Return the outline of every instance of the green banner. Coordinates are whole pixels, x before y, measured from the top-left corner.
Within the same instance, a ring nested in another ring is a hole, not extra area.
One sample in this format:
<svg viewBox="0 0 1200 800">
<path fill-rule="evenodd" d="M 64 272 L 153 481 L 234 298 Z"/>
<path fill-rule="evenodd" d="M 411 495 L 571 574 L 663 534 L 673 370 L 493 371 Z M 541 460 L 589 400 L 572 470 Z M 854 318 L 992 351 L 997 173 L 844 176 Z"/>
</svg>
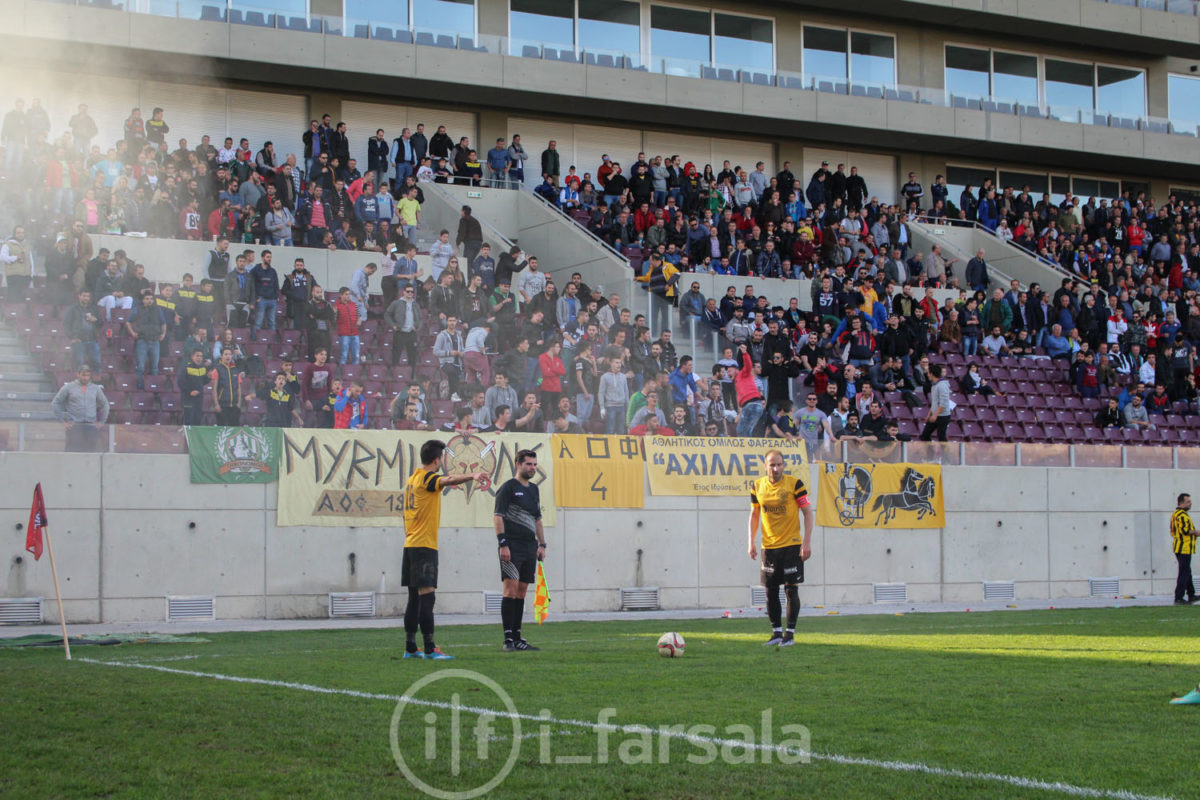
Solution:
<svg viewBox="0 0 1200 800">
<path fill-rule="evenodd" d="M 282 441 L 281 428 L 223 427 L 186 427 L 190 464 L 190 482 L 195 483 L 267 483 L 277 481 Z"/>
</svg>

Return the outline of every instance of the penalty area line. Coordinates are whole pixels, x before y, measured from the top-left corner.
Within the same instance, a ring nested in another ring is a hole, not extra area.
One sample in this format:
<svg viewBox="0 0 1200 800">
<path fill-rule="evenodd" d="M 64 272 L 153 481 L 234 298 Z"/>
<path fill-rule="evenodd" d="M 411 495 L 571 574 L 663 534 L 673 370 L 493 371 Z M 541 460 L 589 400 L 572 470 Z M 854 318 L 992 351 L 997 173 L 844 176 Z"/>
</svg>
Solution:
<svg viewBox="0 0 1200 800">
<path fill-rule="evenodd" d="M 558 727 L 641 735 L 648 732 L 652 735 L 688 741 L 692 743 L 773 752 L 783 755 L 803 755 L 815 760 L 843 766 L 857 766 L 896 772 L 917 773 L 946 778 L 993 783 L 1078 797 L 1112 800 L 1175 800 L 1168 796 L 1148 795 L 1125 790 L 1109 790 L 997 773 L 968 771 L 914 762 L 877 759 L 832 753 L 806 752 L 796 748 L 688 733 L 666 727 L 654 728 L 639 724 L 615 724 L 556 718 L 411 697 L 403 695 L 370 692 L 294 682 L 181 669 L 156 664 L 76 658 L 76 662 L 112 667 L 137 669 L 176 675 L 313 693 L 410 704 L 417 706 L 451 710 Z"/>
</svg>

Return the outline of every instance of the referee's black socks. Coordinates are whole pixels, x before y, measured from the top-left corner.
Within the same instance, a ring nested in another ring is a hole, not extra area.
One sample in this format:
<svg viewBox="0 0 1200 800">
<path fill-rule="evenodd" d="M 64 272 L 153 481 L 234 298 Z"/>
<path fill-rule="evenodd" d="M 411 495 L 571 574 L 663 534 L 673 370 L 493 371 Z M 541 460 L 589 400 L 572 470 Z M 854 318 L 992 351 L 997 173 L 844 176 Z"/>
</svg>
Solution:
<svg viewBox="0 0 1200 800">
<path fill-rule="evenodd" d="M 525 598 L 515 598 L 503 597 L 501 604 L 501 615 L 505 641 L 519 642 L 521 638 L 521 627 Z"/>
<path fill-rule="evenodd" d="M 513 598 L 513 615 L 512 619 L 513 641 L 521 641 L 521 629 L 525 599 L 523 598 Z"/>
<path fill-rule="evenodd" d="M 517 602 L 515 598 L 503 597 L 501 603 L 501 615 L 505 641 L 514 641 L 513 629 L 514 627 L 513 620 L 515 604 Z"/>
</svg>

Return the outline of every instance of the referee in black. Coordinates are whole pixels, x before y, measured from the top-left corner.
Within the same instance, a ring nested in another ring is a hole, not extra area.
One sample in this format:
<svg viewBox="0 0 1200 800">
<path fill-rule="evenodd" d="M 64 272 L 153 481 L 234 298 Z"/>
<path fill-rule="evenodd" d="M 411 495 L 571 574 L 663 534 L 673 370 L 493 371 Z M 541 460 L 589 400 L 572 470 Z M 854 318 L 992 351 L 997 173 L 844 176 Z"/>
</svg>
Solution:
<svg viewBox="0 0 1200 800">
<path fill-rule="evenodd" d="M 544 557 L 545 546 L 540 499 L 538 487 L 530 482 L 537 471 L 537 455 L 532 449 L 518 451 L 515 457 L 516 475 L 502 485 L 496 496 L 494 510 L 494 524 L 498 540 L 500 567 L 503 591 L 501 610 L 505 652 L 539 650 L 521 637 L 521 625 L 527 588 L 535 580 L 537 563 Z"/>
</svg>

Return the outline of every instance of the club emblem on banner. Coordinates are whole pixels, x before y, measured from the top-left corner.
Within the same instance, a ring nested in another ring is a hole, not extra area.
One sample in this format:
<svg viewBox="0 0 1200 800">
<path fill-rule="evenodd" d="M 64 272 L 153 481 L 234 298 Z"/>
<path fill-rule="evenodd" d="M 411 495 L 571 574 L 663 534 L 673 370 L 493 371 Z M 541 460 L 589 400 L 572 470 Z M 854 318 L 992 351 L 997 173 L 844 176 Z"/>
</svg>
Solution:
<svg viewBox="0 0 1200 800">
<path fill-rule="evenodd" d="M 824 465 L 821 476 L 821 502 L 818 507 L 818 523 L 822 525 L 839 525 L 845 528 L 918 528 L 941 527 L 944 515 L 942 499 L 937 489 L 941 476 L 941 466 L 934 464 L 830 464 Z"/>
<path fill-rule="evenodd" d="M 215 449 L 219 464 L 218 474 L 223 475 L 230 473 L 237 475 L 260 473 L 269 475 L 272 471 L 272 466 L 268 463 L 271 459 L 271 445 L 261 429 L 244 427 L 232 428 L 221 428 L 216 438 Z"/>
</svg>

